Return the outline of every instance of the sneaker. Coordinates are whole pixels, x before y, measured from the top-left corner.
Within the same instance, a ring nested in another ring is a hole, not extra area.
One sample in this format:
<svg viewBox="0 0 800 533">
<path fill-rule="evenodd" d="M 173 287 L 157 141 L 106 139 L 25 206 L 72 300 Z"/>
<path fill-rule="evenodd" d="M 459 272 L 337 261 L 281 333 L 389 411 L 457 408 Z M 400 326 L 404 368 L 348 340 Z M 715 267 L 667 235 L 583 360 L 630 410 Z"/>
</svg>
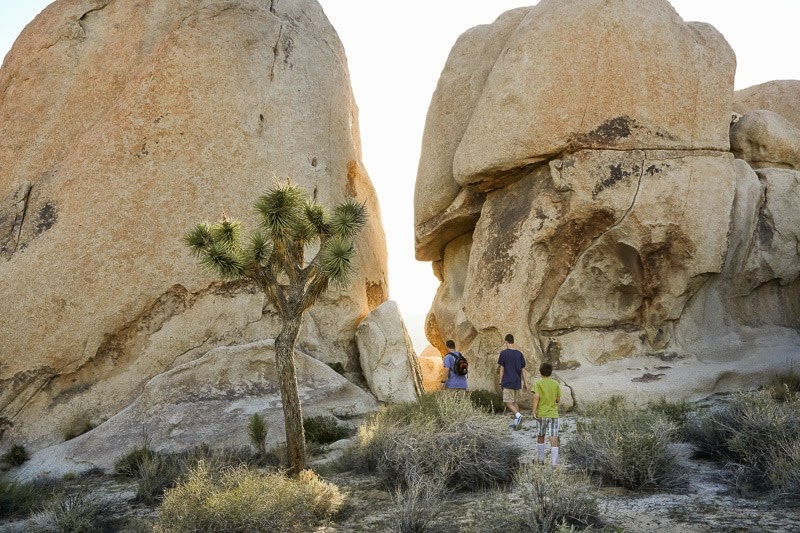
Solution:
<svg viewBox="0 0 800 533">
<path fill-rule="evenodd" d="M 511 430 L 515 430 L 517 429 L 517 425 L 516 421 L 510 424 L 509 423 L 509 428 L 513 429 Z"/>
<path fill-rule="evenodd" d="M 518 430 L 522 425 L 522 415 L 519 415 L 515 420 L 513 427 L 514 430 Z"/>
</svg>

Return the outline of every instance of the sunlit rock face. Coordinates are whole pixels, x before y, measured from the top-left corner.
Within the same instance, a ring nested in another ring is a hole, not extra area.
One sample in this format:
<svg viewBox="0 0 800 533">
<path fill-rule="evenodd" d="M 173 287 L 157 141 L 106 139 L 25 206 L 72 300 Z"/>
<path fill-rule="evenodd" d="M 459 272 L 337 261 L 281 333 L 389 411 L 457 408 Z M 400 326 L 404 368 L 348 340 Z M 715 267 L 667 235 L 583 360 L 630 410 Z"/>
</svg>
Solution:
<svg viewBox="0 0 800 533">
<path fill-rule="evenodd" d="M 415 351 L 396 302 L 390 300 L 377 307 L 361 322 L 356 333 L 356 340 L 361 358 L 361 366 L 364 377 L 370 389 L 378 400 L 386 402 L 406 402 L 415 401 L 424 390 L 421 370 Z"/>
<path fill-rule="evenodd" d="M 794 236 L 800 226 L 787 207 L 798 200 L 795 148 L 800 141 L 790 117 L 780 117 L 779 95 L 772 98 L 772 113 L 743 108 L 739 135 L 731 131 L 735 56 L 723 36 L 708 24 L 683 21 L 667 1 L 543 1 L 532 7 L 506 12 L 495 23 L 466 31 L 455 43 L 429 107 L 415 196 L 417 259 L 432 261 L 441 284 L 429 313 L 425 331 L 432 345 L 442 348 L 445 339 L 453 338 L 471 362 L 470 387 L 497 389 L 496 359 L 506 333 L 512 333 L 533 366 L 549 360 L 577 402 L 622 391 L 635 398 L 671 393 L 690 398 L 763 382 L 769 374 L 786 368 L 787 357 L 798 354 L 800 318 L 796 281 L 800 260 Z M 758 161 L 747 154 L 776 154 Z"/>
<path fill-rule="evenodd" d="M 305 317 L 298 348 L 324 363 L 341 363 L 349 373 L 361 370 L 354 334 L 362 318 L 387 299 L 386 248 L 377 198 L 362 163 L 357 116 L 343 47 L 319 5 L 313 0 L 250 1 L 234 0 L 111 2 L 107 0 L 58 0 L 43 11 L 19 37 L 0 70 L 0 310 L 0 448 L 18 440 L 35 449 L 59 442 L 73 429 L 97 426 L 132 402 L 152 377 L 203 356 L 212 348 L 273 338 L 279 321 L 258 289 L 246 283 L 218 283 L 201 269 L 180 239 L 198 221 L 218 218 L 222 212 L 254 225 L 252 202 L 278 179 L 291 178 L 321 203 L 331 206 L 351 197 L 367 204 L 370 222 L 358 239 L 356 268 L 350 285 L 330 291 Z"/>
</svg>

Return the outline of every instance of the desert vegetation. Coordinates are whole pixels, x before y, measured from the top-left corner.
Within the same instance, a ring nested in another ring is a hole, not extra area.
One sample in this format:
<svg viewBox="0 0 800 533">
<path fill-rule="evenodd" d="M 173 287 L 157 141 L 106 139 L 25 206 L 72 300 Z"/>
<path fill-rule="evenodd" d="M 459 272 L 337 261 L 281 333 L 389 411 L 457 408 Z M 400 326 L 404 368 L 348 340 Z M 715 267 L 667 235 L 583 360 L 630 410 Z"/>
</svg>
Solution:
<svg viewBox="0 0 800 533">
<path fill-rule="evenodd" d="M 363 420 L 355 435 L 330 415 L 304 418 L 308 449 L 327 455 L 329 443 L 348 437 L 350 443 L 338 460 L 323 462 L 294 476 L 289 473 L 285 446 L 266 449 L 268 426 L 261 416 L 253 416 L 241 431 L 250 437 L 250 447 L 214 449 L 204 443 L 181 453 L 159 453 L 147 439 L 118 458 L 112 474 L 69 475 L 60 480 L 29 483 L 0 482 L 0 524 L 20 524 L 14 531 L 224 531 L 319 531 L 323 533 L 385 531 L 401 533 L 613 531 L 623 527 L 614 521 L 625 516 L 609 511 L 609 493 L 631 502 L 663 492 L 666 503 L 688 493 L 689 461 L 706 461 L 727 483 L 731 495 L 759 509 L 797 505 L 800 490 L 800 421 L 797 392 L 777 395 L 775 385 L 759 392 L 737 394 L 705 406 L 659 399 L 637 407 L 618 397 L 584 406 L 564 419 L 564 464 L 555 467 L 531 464 L 535 452 L 533 428 L 510 432 L 504 416 L 493 411 L 490 394 L 461 397 L 440 393 L 423 395 L 418 402 L 390 404 Z M 698 512 L 706 517 L 725 512 L 726 504 L 689 497 L 686 503 L 664 507 L 663 518 L 672 528 L 692 521 Z"/>
<path fill-rule="evenodd" d="M 277 183 L 256 200 L 254 207 L 260 225 L 245 238 L 242 222 L 223 215 L 216 223 L 201 222 L 185 235 L 184 242 L 197 257 L 203 267 L 224 279 L 249 279 L 262 290 L 281 321 L 281 329 L 275 338 L 275 352 L 280 384 L 289 468 L 295 475 L 306 468 L 305 439 L 295 366 L 294 351 L 305 311 L 314 305 L 317 299 L 332 285 L 346 285 L 354 268 L 355 239 L 367 223 L 366 206 L 349 198 L 330 211 L 302 189 L 288 181 L 282 184 Z M 314 258 L 307 262 L 305 255 L 318 245 Z"/>
<path fill-rule="evenodd" d="M 672 407 L 665 401 L 653 404 L 655 408 L 641 409 L 627 404 L 622 397 L 613 397 L 607 401 L 588 405 L 583 411 L 584 417 L 577 422 L 577 432 L 565 448 L 570 464 L 596 477 L 602 482 L 635 490 L 672 488 L 682 481 L 682 473 L 671 445 L 679 438 L 678 426 L 674 419 L 680 412 L 684 416 L 683 407 Z M 674 413 L 672 418 L 664 413 Z"/>
<path fill-rule="evenodd" d="M 712 459 L 718 463 L 725 476 L 739 491 L 749 494 L 759 494 L 765 491 L 788 502 L 800 503 L 800 394 L 779 383 L 762 392 L 737 394 L 724 404 L 709 409 L 691 418 L 687 425 L 687 437 L 699 456 Z"/>
</svg>

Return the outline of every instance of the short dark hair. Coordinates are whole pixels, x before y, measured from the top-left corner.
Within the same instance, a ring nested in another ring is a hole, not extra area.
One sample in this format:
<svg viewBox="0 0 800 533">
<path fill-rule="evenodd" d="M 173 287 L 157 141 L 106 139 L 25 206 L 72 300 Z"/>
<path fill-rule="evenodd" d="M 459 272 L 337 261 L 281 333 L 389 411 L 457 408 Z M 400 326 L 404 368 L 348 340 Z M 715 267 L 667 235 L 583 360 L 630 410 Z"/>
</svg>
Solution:
<svg viewBox="0 0 800 533">
<path fill-rule="evenodd" d="M 512 334 L 507 334 L 504 339 L 506 343 L 513 344 L 514 344 L 514 338 Z"/>
<path fill-rule="evenodd" d="M 450 349 L 455 349 L 456 346 L 454 341 L 452 340 L 447 340 L 446 343 L 446 347 Z"/>
<path fill-rule="evenodd" d="M 546 362 L 544 362 L 540 365 L 539 370 L 541 375 L 545 377 L 549 377 L 552 373 L 553 368 L 551 364 Z"/>
</svg>

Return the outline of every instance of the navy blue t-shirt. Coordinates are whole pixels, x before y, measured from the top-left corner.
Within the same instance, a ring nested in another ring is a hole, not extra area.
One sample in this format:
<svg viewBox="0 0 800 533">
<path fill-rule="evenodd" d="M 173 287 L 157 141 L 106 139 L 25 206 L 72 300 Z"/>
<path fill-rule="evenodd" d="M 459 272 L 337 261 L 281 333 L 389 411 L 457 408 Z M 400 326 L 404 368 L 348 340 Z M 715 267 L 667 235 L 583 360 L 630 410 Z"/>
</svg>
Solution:
<svg viewBox="0 0 800 533">
<path fill-rule="evenodd" d="M 520 351 L 513 349 L 505 349 L 500 352 L 498 364 L 504 368 L 501 384 L 501 388 L 508 389 L 518 390 L 522 388 L 521 376 L 522 370 L 526 365 L 524 357 Z"/>
</svg>

